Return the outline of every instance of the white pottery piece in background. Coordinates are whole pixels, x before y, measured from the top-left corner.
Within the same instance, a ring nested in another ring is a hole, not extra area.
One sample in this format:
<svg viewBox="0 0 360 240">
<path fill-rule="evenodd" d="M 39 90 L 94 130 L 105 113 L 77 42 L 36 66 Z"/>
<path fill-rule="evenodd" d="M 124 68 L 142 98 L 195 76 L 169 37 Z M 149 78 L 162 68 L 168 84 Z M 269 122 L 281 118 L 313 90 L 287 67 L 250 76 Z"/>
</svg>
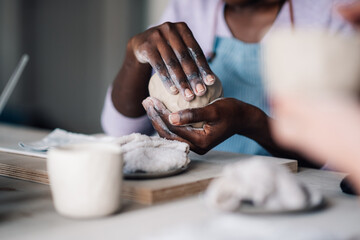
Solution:
<svg viewBox="0 0 360 240">
<path fill-rule="evenodd" d="M 316 29 L 281 29 L 273 32 L 264 44 L 265 74 L 265 82 L 270 93 L 281 94 L 300 94 L 314 97 L 333 96 L 353 96 L 357 94 L 360 88 L 360 37 L 357 35 L 351 36 L 347 36 Z"/>
</svg>

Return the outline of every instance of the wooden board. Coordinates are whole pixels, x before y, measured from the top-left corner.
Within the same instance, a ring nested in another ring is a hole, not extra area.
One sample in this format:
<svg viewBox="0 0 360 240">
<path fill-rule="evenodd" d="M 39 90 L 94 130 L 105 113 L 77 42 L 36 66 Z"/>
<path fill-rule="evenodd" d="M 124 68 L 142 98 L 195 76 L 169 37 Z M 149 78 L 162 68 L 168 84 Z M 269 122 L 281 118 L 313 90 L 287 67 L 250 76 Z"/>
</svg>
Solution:
<svg viewBox="0 0 360 240">
<path fill-rule="evenodd" d="M 188 170 L 180 175 L 165 178 L 149 180 L 125 180 L 123 186 L 123 193 L 124 197 L 143 204 L 153 204 L 159 202 L 171 200 L 199 193 L 205 190 L 210 181 L 214 178 L 219 177 L 224 166 L 235 162 L 251 158 L 252 156 L 214 151 L 202 156 L 194 154 L 190 155 L 192 162 Z M 49 131 L 9 125 L 0 124 L 0 175 L 45 184 L 49 184 L 46 166 L 46 158 L 39 156 L 39 157 L 22 155 L 23 150 L 17 146 L 19 141 L 30 142 L 39 140 L 47 135 Z M 297 172 L 297 161 L 270 157 L 263 157 L 277 163 L 286 165 L 292 172 Z"/>
<path fill-rule="evenodd" d="M 190 167 L 186 172 L 175 176 L 164 178 L 149 180 L 125 180 L 123 184 L 123 197 L 144 204 L 153 204 L 159 202 L 167 201 L 196 194 L 204 191 L 212 179 L 219 177 L 224 166 L 233 163 L 255 157 L 255 156 L 244 155 L 232 153 L 220 152 L 213 151 L 203 156 L 193 154 L 189 155 L 192 160 Z M 26 156 L 12 153 L 0 152 L 0 175 L 45 184 L 49 184 L 46 166 L 46 159 L 37 157 Z M 287 166 L 293 172 L 297 172 L 297 161 L 270 157 L 256 156 Z"/>
</svg>

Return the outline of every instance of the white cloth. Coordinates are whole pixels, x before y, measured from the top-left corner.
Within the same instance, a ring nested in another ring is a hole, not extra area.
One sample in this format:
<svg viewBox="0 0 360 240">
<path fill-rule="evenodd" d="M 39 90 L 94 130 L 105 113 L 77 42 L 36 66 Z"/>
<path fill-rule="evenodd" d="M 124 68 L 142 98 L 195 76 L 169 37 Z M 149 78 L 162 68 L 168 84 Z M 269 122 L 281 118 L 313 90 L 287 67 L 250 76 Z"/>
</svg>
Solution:
<svg viewBox="0 0 360 240">
<path fill-rule="evenodd" d="M 19 145 L 26 150 L 31 151 L 38 151 L 45 152 L 51 148 L 64 145 L 88 142 L 102 142 L 117 143 L 121 145 L 124 164 L 123 169 L 124 173 L 144 172 L 159 173 L 180 168 L 187 165 L 190 161 L 188 157 L 189 149 L 189 145 L 182 142 L 169 140 L 155 136 L 151 137 L 136 133 L 118 138 L 106 136 L 92 136 L 70 132 L 60 129 L 56 129 L 40 141 L 29 143 L 20 142 Z"/>
<path fill-rule="evenodd" d="M 189 145 L 183 142 L 168 140 L 155 136 L 151 137 L 139 134 L 132 134 L 130 135 L 118 138 L 117 142 L 122 146 L 122 149 L 124 161 L 124 173 L 129 173 L 137 171 L 154 172 L 165 172 L 173 169 L 177 169 L 187 165 L 191 161 L 188 157 L 189 149 Z"/>
</svg>

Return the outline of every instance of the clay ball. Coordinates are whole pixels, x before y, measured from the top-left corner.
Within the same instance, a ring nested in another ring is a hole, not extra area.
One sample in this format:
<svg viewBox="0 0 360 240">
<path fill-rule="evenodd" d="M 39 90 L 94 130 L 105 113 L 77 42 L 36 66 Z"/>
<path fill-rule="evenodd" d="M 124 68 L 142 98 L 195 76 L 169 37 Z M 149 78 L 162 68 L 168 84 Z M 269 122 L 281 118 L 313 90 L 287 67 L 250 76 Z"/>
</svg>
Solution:
<svg viewBox="0 0 360 240">
<path fill-rule="evenodd" d="M 148 88 L 150 96 L 158 99 L 163 102 L 164 105 L 172 112 L 176 112 L 181 110 L 195 108 L 199 108 L 203 107 L 207 105 L 218 98 L 223 97 L 223 91 L 221 81 L 216 77 L 215 83 L 211 86 L 207 86 L 207 92 L 202 96 L 196 96 L 193 100 L 189 102 L 185 100 L 183 96 L 179 94 L 174 95 L 168 92 L 163 83 L 160 77 L 156 73 L 151 77 Z M 193 127 L 200 128 L 205 124 L 202 122 L 200 123 L 192 124 Z"/>
</svg>

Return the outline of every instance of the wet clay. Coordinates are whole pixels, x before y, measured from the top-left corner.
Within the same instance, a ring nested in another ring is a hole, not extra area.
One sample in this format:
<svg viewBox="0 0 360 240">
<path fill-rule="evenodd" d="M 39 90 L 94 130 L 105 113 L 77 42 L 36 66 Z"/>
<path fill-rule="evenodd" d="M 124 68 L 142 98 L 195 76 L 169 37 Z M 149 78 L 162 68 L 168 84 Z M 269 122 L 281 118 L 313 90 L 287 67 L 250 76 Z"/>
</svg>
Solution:
<svg viewBox="0 0 360 240">
<path fill-rule="evenodd" d="M 163 83 L 160 77 L 155 73 L 150 80 L 148 88 L 149 90 L 150 96 L 158 99 L 163 102 L 164 105 L 172 112 L 176 112 L 181 110 L 195 108 L 199 108 L 203 107 L 207 105 L 216 99 L 223 96 L 223 90 L 221 82 L 217 77 L 214 84 L 210 86 L 206 86 L 208 91 L 202 96 L 196 96 L 193 100 L 189 102 L 185 100 L 183 96 L 179 94 L 174 95 L 168 92 Z M 191 125 L 196 128 L 201 128 L 205 123 L 202 122 L 193 124 Z"/>
</svg>

